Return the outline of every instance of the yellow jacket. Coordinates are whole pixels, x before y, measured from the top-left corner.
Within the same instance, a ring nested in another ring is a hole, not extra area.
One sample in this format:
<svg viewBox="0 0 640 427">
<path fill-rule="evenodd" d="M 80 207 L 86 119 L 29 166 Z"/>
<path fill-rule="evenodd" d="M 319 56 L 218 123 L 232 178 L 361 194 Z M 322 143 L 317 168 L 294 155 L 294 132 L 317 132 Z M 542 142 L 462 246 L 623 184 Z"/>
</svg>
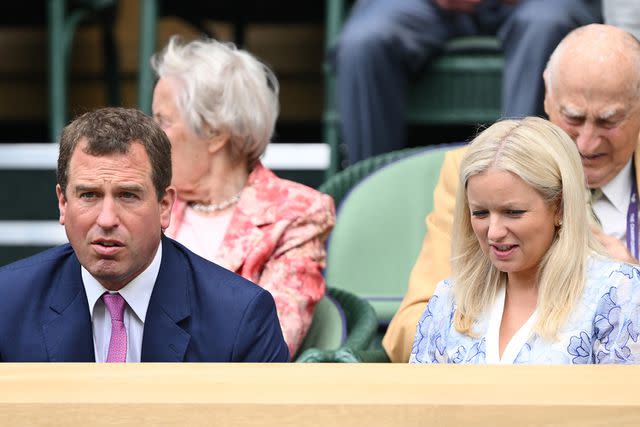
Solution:
<svg viewBox="0 0 640 427">
<path fill-rule="evenodd" d="M 434 192 L 434 207 L 432 212 L 427 215 L 426 220 L 427 233 L 424 239 L 421 251 L 410 275 L 408 290 L 399 309 L 393 318 L 381 343 L 392 362 L 407 362 L 411 352 L 417 323 L 438 283 L 451 275 L 450 259 L 451 253 L 451 233 L 456 192 L 458 188 L 459 172 L 460 164 L 467 147 L 462 147 L 446 153 L 438 182 Z M 634 160 L 636 167 L 636 180 L 640 189 L 640 144 L 634 155 Z"/>
</svg>

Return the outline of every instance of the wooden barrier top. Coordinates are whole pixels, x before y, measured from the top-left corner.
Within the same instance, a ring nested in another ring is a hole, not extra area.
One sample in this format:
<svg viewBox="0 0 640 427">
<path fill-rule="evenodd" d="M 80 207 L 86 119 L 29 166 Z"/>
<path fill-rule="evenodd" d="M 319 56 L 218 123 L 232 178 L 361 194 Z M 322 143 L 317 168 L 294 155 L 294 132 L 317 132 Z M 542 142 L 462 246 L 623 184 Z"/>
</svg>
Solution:
<svg viewBox="0 0 640 427">
<path fill-rule="evenodd" d="M 640 366 L 481 366 L 360 364 L 0 364 L 0 425 L 170 425 L 379 426 L 552 425 L 565 426 L 640 425 Z"/>
</svg>

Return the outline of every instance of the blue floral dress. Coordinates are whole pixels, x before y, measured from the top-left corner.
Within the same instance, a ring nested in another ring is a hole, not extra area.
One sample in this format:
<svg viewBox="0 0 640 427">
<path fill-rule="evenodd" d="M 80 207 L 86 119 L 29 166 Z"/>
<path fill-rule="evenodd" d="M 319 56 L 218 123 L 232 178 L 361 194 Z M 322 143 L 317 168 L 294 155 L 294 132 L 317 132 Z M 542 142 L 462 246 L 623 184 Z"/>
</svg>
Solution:
<svg viewBox="0 0 640 427">
<path fill-rule="evenodd" d="M 502 358 L 498 357 L 498 332 L 504 304 L 504 289 L 499 292 L 494 307 L 474 324 L 475 338 L 458 332 L 453 327 L 453 317 L 455 306 L 451 282 L 447 280 L 440 282 L 418 323 L 410 363 L 461 363 L 474 364 L 497 363 L 560 364 L 607 363 L 640 364 L 640 270 L 638 266 L 615 262 L 600 256 L 591 256 L 587 263 L 585 289 L 574 310 L 558 333 L 558 339 L 554 341 L 545 340 L 532 331 L 538 315 L 535 311 L 531 317 L 513 337 L 503 352 Z"/>
</svg>

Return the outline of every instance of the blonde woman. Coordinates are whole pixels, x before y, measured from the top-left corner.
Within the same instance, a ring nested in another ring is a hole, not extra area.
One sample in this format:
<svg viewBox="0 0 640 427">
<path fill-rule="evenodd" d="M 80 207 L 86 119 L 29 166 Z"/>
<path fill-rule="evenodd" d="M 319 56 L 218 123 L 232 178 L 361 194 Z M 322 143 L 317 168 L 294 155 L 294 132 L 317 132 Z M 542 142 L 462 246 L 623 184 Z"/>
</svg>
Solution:
<svg viewBox="0 0 640 427">
<path fill-rule="evenodd" d="M 637 266 L 612 261 L 601 255 L 598 245 L 589 230 L 591 216 L 588 202 L 589 198 L 579 154 L 574 143 L 560 128 L 542 118 L 500 121 L 481 133 L 471 144 L 462 161 L 455 213 L 452 262 L 453 278 L 440 283 L 418 324 L 410 362 L 415 363 L 527 363 L 550 364 L 601 363 L 640 363 L 640 271 Z"/>
</svg>

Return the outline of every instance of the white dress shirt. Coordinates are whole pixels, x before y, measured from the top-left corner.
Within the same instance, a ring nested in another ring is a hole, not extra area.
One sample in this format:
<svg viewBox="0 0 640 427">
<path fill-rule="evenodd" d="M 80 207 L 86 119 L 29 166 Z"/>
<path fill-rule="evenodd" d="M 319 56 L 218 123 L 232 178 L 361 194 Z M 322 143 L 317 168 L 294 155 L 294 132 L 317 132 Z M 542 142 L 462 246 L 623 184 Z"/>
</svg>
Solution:
<svg viewBox="0 0 640 427">
<path fill-rule="evenodd" d="M 143 272 L 117 292 L 126 300 L 124 316 L 124 323 L 127 334 L 127 347 L 126 362 L 140 362 L 143 333 L 145 318 L 151 295 L 161 264 L 162 244 L 161 241 L 152 262 Z M 81 272 L 83 283 L 87 297 L 90 314 L 92 320 L 94 349 L 96 362 L 105 362 L 107 358 L 111 332 L 111 316 L 101 297 L 106 292 L 114 293 L 104 288 L 83 266 Z"/>
<path fill-rule="evenodd" d="M 630 160 L 615 178 L 601 188 L 603 196 L 593 203 L 593 210 L 601 224 L 603 230 L 605 234 L 615 237 L 626 244 L 627 213 L 629 205 L 632 182 L 635 178 L 632 173 L 631 160 Z"/>
</svg>

